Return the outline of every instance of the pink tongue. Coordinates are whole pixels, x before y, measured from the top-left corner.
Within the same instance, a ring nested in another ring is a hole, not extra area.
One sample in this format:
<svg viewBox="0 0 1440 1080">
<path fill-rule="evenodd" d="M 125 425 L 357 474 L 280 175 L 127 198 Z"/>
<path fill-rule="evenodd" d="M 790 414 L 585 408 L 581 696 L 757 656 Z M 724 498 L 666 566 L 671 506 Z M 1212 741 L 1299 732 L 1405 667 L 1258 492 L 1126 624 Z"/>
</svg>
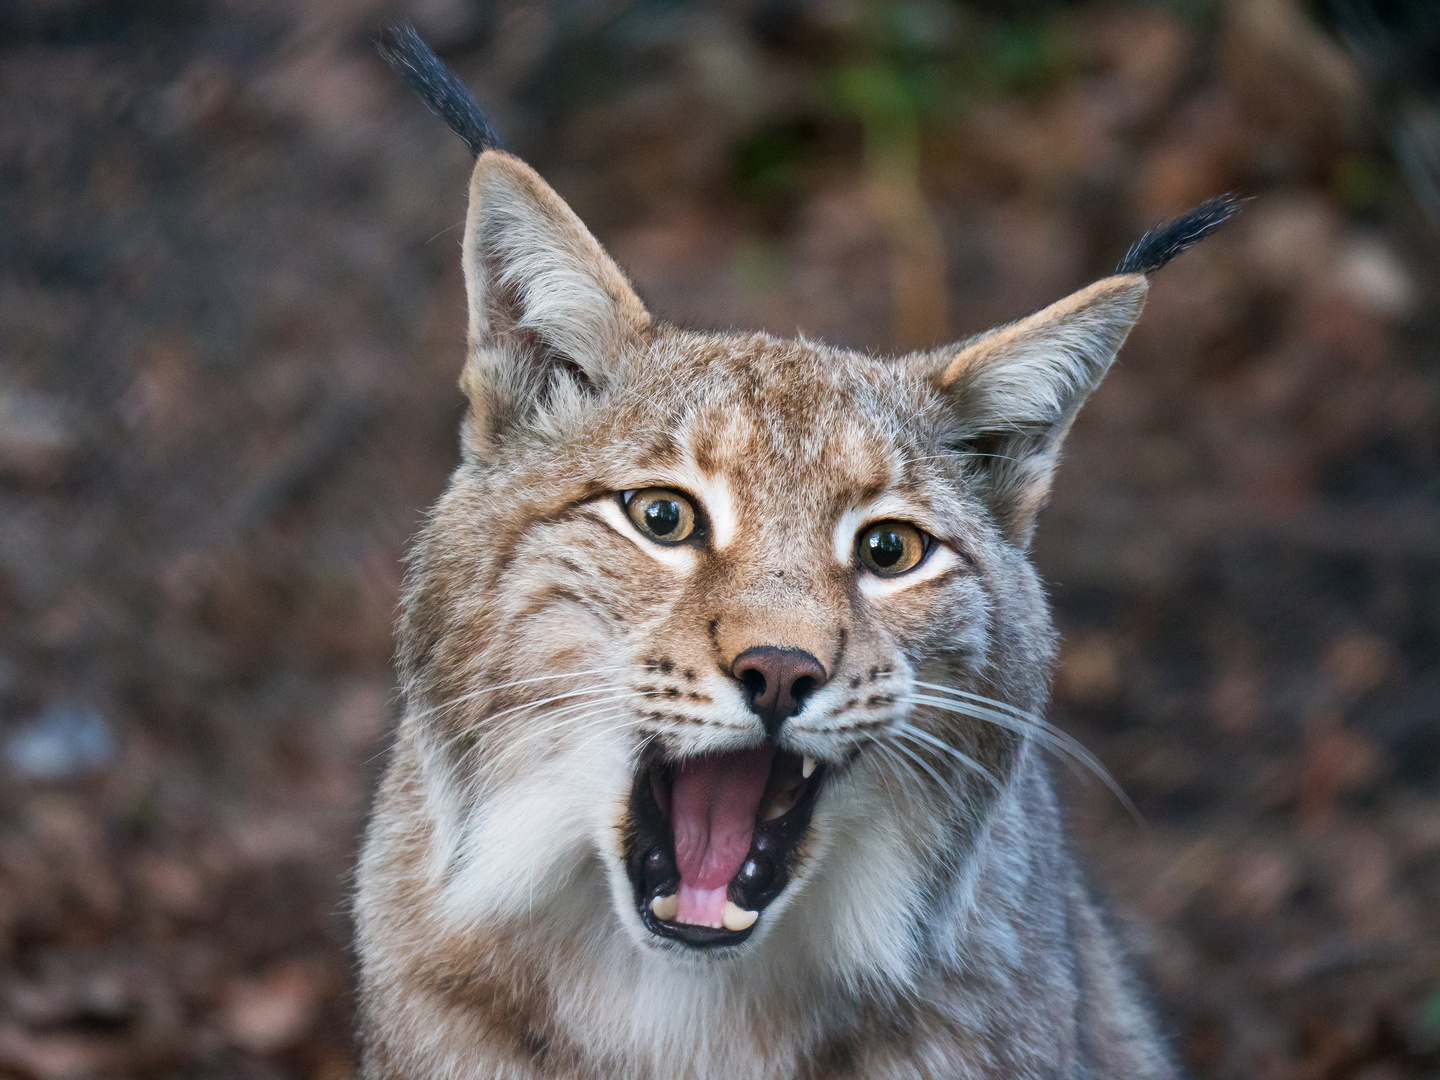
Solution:
<svg viewBox="0 0 1440 1080">
<path fill-rule="evenodd" d="M 749 851 L 757 811 L 771 768 L 775 748 L 768 744 L 759 748 L 686 760 L 677 767 L 672 790 L 672 814 L 677 862 L 683 884 L 697 890 L 723 889 L 735 875 Z"/>
</svg>

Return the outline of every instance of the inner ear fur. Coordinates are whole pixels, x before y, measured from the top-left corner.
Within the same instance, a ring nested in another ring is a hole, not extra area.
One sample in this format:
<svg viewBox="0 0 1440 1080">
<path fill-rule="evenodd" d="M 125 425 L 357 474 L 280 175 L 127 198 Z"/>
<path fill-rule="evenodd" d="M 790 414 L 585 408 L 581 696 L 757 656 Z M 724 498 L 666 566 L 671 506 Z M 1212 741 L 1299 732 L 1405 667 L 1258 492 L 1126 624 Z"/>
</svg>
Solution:
<svg viewBox="0 0 1440 1080">
<path fill-rule="evenodd" d="M 489 149 L 479 155 L 472 175 L 462 257 L 468 304 L 468 356 L 460 384 L 472 403 L 466 448 L 482 458 L 489 455 L 508 430 L 538 412 L 563 410 L 619 383 L 635 347 L 650 330 L 651 318 L 621 271 L 563 199 L 528 166 L 507 153 Z"/>
<path fill-rule="evenodd" d="M 1030 316 L 930 357 L 933 383 L 949 404 L 952 428 L 947 441 L 961 455 L 1008 537 L 1022 547 L 1028 546 L 1038 512 L 1047 497 L 1062 441 L 1087 395 L 1099 383 L 1140 314 L 1149 287 L 1145 275 L 1119 274 L 1100 280 Z"/>
</svg>

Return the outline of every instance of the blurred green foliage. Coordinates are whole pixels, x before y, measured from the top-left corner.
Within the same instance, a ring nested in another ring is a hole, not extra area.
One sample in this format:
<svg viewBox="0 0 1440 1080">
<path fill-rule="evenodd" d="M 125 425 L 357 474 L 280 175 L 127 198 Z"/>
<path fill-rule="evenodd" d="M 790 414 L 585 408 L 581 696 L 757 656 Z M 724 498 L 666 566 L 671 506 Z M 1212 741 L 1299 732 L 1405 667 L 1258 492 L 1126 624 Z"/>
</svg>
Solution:
<svg viewBox="0 0 1440 1080">
<path fill-rule="evenodd" d="M 1083 63 L 1083 50 L 1059 6 L 999 16 L 981 6 L 947 3 L 942 0 L 869 0 L 836 48 L 837 59 L 821 66 L 818 73 L 832 100 L 865 122 L 893 126 L 910 126 L 950 116 L 971 100 L 1037 92 L 1053 85 Z"/>
<path fill-rule="evenodd" d="M 786 211 L 803 188 L 807 167 L 819 156 L 820 132 L 812 121 L 800 119 L 765 124 L 739 142 L 733 153 L 733 178 L 736 192 L 744 199 L 767 210 Z"/>
<path fill-rule="evenodd" d="M 810 113 L 781 123 L 767 122 L 739 142 L 733 155 L 736 193 L 768 210 L 791 204 L 803 186 L 807 167 L 825 147 L 842 147 L 852 139 L 826 136 L 836 129 L 858 129 L 864 167 L 871 176 L 918 174 L 926 135 L 954 121 L 974 102 L 1043 92 L 1083 67 L 1087 58 L 1062 4 L 983 5 L 937 0 L 865 0 L 850 18 L 829 23 L 806 52 Z"/>
<path fill-rule="evenodd" d="M 1440 986 L 1437 986 L 1430 994 L 1421 1007 L 1421 1025 L 1428 1033 L 1440 1038 Z"/>
<path fill-rule="evenodd" d="M 1363 215 L 1377 210 L 1392 187 L 1393 172 L 1385 162 L 1370 154 L 1351 154 L 1340 159 L 1331 172 L 1329 186 L 1334 196 L 1350 214 Z"/>
</svg>

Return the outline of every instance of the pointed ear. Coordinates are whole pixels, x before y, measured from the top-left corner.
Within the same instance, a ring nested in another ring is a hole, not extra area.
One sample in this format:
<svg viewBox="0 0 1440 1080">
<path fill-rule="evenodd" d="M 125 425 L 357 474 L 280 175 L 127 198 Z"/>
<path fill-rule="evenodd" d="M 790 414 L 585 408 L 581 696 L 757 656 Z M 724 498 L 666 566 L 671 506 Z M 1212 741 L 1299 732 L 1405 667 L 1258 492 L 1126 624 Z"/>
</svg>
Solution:
<svg viewBox="0 0 1440 1080">
<path fill-rule="evenodd" d="M 466 451 L 481 459 L 489 457 L 511 428 L 542 416 L 558 417 L 583 407 L 587 399 L 620 383 L 634 348 L 649 331 L 651 318 L 617 266 L 566 203 L 528 165 L 501 151 L 487 150 L 478 156 L 470 186 L 470 200 L 463 245 L 463 266 L 469 305 L 469 353 L 460 384 L 472 403 L 465 435 Z"/>
<path fill-rule="evenodd" d="M 938 356 L 930 354 L 934 383 L 948 404 L 952 428 L 947 441 L 966 460 L 966 467 L 1011 542 L 1028 547 L 1037 514 L 1047 497 L 1061 442 L 1089 392 L 1099 383 L 1139 315 L 1149 286 L 1145 275 L 1136 273 L 1109 276 L 1023 320 L 984 334 Z"/>
</svg>

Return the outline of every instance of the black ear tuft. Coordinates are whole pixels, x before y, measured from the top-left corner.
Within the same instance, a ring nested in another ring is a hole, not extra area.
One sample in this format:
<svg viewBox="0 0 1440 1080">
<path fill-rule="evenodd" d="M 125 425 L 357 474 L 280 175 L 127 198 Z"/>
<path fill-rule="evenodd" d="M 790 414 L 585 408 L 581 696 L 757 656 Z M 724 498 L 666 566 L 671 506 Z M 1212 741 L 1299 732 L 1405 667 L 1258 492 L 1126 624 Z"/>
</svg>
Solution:
<svg viewBox="0 0 1440 1080">
<path fill-rule="evenodd" d="M 409 23 L 398 23 L 386 28 L 377 47 L 383 59 L 468 146 L 477 158 L 484 150 L 501 148 L 499 137 L 473 95 L 457 76 L 429 47 Z"/>
<path fill-rule="evenodd" d="M 1210 199 L 1173 220 L 1156 225 L 1132 245 L 1116 270 L 1117 274 L 1150 273 L 1157 270 L 1235 215 L 1246 201 L 1228 193 Z"/>
</svg>

